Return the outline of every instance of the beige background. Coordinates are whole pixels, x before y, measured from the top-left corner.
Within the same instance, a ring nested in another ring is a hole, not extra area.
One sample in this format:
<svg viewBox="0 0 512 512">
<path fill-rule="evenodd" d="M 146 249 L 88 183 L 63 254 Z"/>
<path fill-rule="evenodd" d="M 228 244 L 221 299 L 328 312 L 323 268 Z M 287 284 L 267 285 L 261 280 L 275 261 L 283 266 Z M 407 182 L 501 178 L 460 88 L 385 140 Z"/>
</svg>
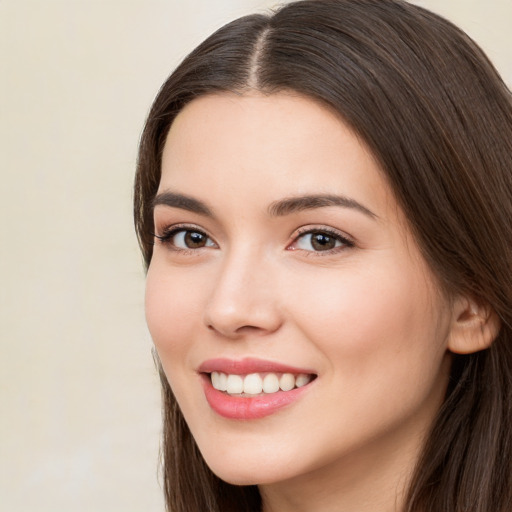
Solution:
<svg viewBox="0 0 512 512">
<path fill-rule="evenodd" d="M 272 0 L 0 0 L 0 165 L 1 179 L 0 392 L 0 509 L 11 512 L 115 512 L 163 511 L 163 503 L 156 473 L 160 425 L 158 383 L 150 352 L 151 344 L 143 318 L 143 271 L 133 232 L 131 214 L 131 188 L 138 138 L 149 106 L 162 81 L 181 58 L 216 27 L 241 14 L 276 4 Z M 512 84 L 512 0 L 425 0 L 418 3 L 439 12 L 460 24 L 487 50 L 507 81 Z"/>
</svg>

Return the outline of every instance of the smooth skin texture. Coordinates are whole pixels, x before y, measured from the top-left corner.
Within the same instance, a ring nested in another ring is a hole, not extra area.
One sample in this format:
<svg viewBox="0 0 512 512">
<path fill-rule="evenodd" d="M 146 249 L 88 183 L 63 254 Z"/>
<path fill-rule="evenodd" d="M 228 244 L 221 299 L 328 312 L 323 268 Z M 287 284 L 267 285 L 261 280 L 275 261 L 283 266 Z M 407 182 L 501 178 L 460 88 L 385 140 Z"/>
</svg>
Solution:
<svg viewBox="0 0 512 512">
<path fill-rule="evenodd" d="M 407 223 L 371 153 L 339 117 L 315 101 L 290 92 L 267 96 L 253 92 L 238 95 L 226 93 L 201 97 L 188 104 L 172 124 L 164 149 L 159 194 L 179 194 L 203 203 L 200 209 L 185 200 L 173 206 L 157 204 L 154 211 L 156 235 L 161 237 L 174 228 L 180 230 L 163 242 L 157 238 L 147 277 L 146 312 L 149 328 L 166 374 L 186 420 L 208 465 L 219 477 L 234 484 L 259 484 L 266 511 L 382 512 L 399 510 L 403 492 L 418 456 L 425 435 L 443 399 L 449 375 L 451 345 L 464 346 L 464 324 L 472 314 L 467 299 L 448 300 L 442 296 L 407 227 Z M 312 370 L 318 377 L 298 401 L 268 417 L 247 421 L 229 420 L 214 413 L 206 401 L 197 368 L 206 360 L 219 357 L 238 360 L 249 356 Z M 337 195 L 349 200 L 342 204 L 294 209 L 275 209 L 276 202 L 302 196 Z"/>
</svg>

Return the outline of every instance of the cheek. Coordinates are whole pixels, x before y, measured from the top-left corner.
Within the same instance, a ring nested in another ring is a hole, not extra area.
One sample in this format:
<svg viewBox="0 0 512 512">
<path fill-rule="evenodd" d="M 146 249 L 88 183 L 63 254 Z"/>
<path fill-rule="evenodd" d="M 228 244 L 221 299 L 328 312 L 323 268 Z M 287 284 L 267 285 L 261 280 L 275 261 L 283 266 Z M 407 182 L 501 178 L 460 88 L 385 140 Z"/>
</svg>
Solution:
<svg viewBox="0 0 512 512">
<path fill-rule="evenodd" d="M 308 294 L 290 293 L 295 298 L 302 329 L 326 356 L 333 366 L 340 365 L 347 371 L 365 374 L 382 372 L 386 366 L 400 372 L 410 372 L 413 367 L 423 367 L 431 361 L 433 365 L 439 364 L 444 352 L 443 343 L 448 331 L 448 313 L 434 296 L 426 279 L 416 270 L 408 270 L 406 266 L 396 266 L 388 265 L 380 272 L 362 274 L 357 272 L 340 272 L 339 278 L 324 281 L 322 286 L 310 286 L 304 281 L 301 288 L 311 290 Z"/>
<path fill-rule="evenodd" d="M 323 355 L 326 366 L 323 376 L 326 389 L 332 390 L 332 394 L 325 393 L 324 411 L 331 409 L 330 435 L 335 442 L 346 442 L 335 433 L 343 431 L 346 437 L 373 436 L 376 428 L 388 429 L 415 418 L 419 425 L 428 420 L 442 402 L 449 372 L 449 364 L 443 342 L 449 330 L 449 320 L 443 305 L 435 300 L 426 282 L 415 274 L 407 274 L 405 267 L 393 272 L 388 271 L 364 277 L 350 272 L 337 282 L 326 283 L 322 292 L 311 294 L 306 304 L 297 309 L 301 330 Z M 338 405 L 332 410 L 332 402 Z"/>
<path fill-rule="evenodd" d="M 172 272 L 161 268 L 158 261 L 152 262 L 148 270 L 146 284 L 145 305 L 146 319 L 150 333 L 156 348 L 161 356 L 168 353 L 178 357 L 187 345 L 187 340 L 190 340 L 191 330 L 200 322 L 201 306 L 201 301 L 198 295 L 196 286 L 184 277 L 186 273 Z"/>
</svg>

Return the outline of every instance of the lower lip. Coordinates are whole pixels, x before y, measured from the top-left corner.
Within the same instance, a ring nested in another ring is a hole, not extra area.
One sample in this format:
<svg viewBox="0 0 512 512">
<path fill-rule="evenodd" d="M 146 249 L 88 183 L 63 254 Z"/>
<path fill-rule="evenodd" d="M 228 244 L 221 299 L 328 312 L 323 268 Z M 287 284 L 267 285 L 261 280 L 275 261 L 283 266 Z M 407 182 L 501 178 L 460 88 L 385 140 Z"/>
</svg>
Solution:
<svg viewBox="0 0 512 512">
<path fill-rule="evenodd" d="M 264 394 L 251 397 L 237 396 L 231 396 L 223 392 L 217 390 L 213 388 L 209 375 L 202 375 L 203 386 L 207 402 L 214 411 L 221 416 L 229 419 L 240 420 L 245 420 L 258 419 L 271 415 L 288 406 L 297 400 L 309 389 L 310 385 L 308 385 L 288 391 L 279 391 L 275 393 Z"/>
</svg>

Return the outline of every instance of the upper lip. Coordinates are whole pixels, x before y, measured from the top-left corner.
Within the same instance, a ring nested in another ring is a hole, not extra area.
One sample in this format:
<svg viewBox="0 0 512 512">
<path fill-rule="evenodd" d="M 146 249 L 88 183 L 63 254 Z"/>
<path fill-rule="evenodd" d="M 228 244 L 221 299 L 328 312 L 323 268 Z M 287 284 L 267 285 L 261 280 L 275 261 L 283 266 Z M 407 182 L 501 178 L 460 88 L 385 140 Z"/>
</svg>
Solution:
<svg viewBox="0 0 512 512">
<path fill-rule="evenodd" d="M 253 358 L 236 359 L 220 358 L 205 360 L 198 368 L 198 372 L 203 373 L 220 372 L 228 374 L 233 374 L 244 375 L 254 373 L 266 373 L 264 372 L 277 373 L 308 374 L 315 374 L 309 369 L 299 368 L 277 362 Z"/>
</svg>

